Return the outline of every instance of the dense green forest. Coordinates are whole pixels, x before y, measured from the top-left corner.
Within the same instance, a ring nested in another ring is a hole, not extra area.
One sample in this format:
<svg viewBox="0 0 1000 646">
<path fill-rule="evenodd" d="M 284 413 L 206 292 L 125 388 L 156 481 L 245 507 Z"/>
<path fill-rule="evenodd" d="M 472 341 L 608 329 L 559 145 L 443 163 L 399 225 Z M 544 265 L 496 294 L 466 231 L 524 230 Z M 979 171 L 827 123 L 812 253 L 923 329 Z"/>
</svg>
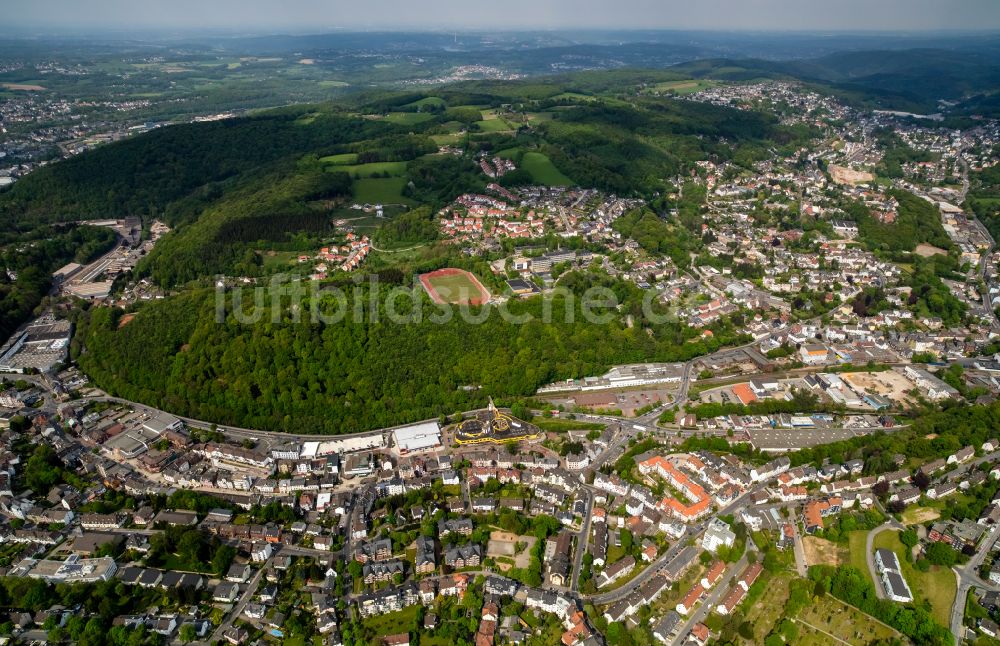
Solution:
<svg viewBox="0 0 1000 646">
<path fill-rule="evenodd" d="M 260 259 L 252 250 L 261 242 L 286 240 L 290 234 L 327 234 L 331 228 L 330 218 L 323 209 L 310 205 L 312 201 L 338 198 L 349 193 L 351 183 L 348 174 L 325 172 L 313 158 L 295 164 L 292 168 L 256 174 L 204 209 L 197 219 L 160 241 L 149 256 L 143 259 L 137 270 L 162 285 L 171 285 L 218 273 L 231 272 L 251 276 Z"/>
<path fill-rule="evenodd" d="M 870 577 L 853 567 L 847 566 L 834 567 L 827 565 L 818 565 L 809 568 L 809 578 L 816 583 L 815 592 L 821 594 L 828 592 L 837 598 L 855 607 L 898 630 L 915 643 L 941 646 L 953 644 L 953 639 L 949 629 L 937 623 L 926 608 L 910 604 L 900 604 L 884 599 L 879 599 Z"/>
<path fill-rule="evenodd" d="M 5 609 L 20 609 L 35 613 L 60 605 L 66 608 L 80 607 L 83 612 L 70 617 L 64 627 L 46 626 L 52 630 L 49 634 L 51 640 L 57 642 L 68 640 L 86 646 L 139 646 L 162 643 L 160 636 L 141 627 L 137 629 L 123 626 L 113 626 L 113 620 L 120 615 L 144 612 L 161 603 L 165 596 L 173 596 L 179 602 L 181 595 L 174 591 L 167 593 L 158 590 L 127 586 L 116 579 L 88 584 L 69 584 L 51 585 L 39 579 L 24 577 L 1 577 L 0 582 L 0 601 Z M 0 634 L 11 635 L 14 625 L 8 621 L 0 624 Z"/>
<path fill-rule="evenodd" d="M 0 273 L 0 339 L 5 339 L 31 316 L 51 287 L 51 273 L 69 262 L 89 262 L 109 250 L 116 240 L 116 234 L 110 229 L 85 226 L 66 225 L 57 227 L 44 226 L 22 235 L 10 231 L 0 241 L 6 244 L 0 249 L 0 267 L 8 270 Z"/>
<path fill-rule="evenodd" d="M 1000 238 L 1000 166 L 993 166 L 970 174 L 970 190 L 966 199 L 965 206 L 973 211 L 984 224 L 995 239 Z"/>
<path fill-rule="evenodd" d="M 584 321 L 579 300 L 567 309 L 567 297 L 511 302 L 510 313 L 534 319 L 522 324 L 505 321 L 495 309 L 480 323 L 466 321 L 453 309 L 433 306 L 421 291 L 415 300 L 423 309 L 422 319 L 402 324 L 388 320 L 385 299 L 391 286 L 384 284 L 376 295 L 382 302 L 377 311 L 355 321 L 353 313 L 330 325 L 310 321 L 309 308 L 314 304 L 307 295 L 293 309 L 287 297 L 277 323 L 268 312 L 258 323 L 240 323 L 231 311 L 222 323 L 215 320 L 216 295 L 209 289 L 195 290 L 141 308 L 134 320 L 119 328 L 121 310 L 96 307 L 80 313 L 72 349 L 83 369 L 104 388 L 117 395 L 197 418 L 272 430 L 339 433 L 392 425 L 482 405 L 491 396 L 531 395 L 539 386 L 557 379 L 595 374 L 616 363 L 684 360 L 744 339 L 734 328 L 718 325 L 712 338 L 705 340 L 692 330 L 673 323 L 625 326 L 622 315 L 631 314 L 641 321 L 641 306 L 631 286 L 605 279 L 623 305 L 607 324 Z M 587 288 L 597 279 L 568 277 L 569 288 Z M 413 300 L 398 298 L 394 305 L 399 313 L 410 313 Z M 314 303 L 326 313 L 337 308 L 328 296 Z M 450 320 L 438 324 L 430 318 L 450 311 Z M 360 303 L 368 303 L 367 286 L 359 290 Z M 353 308 L 353 284 L 345 290 Z M 250 312 L 251 295 L 246 295 L 244 311 Z M 551 306 L 550 322 L 544 322 L 545 308 Z"/>
<path fill-rule="evenodd" d="M 212 122 L 171 126 L 115 143 L 37 170 L 0 195 L 0 220 L 19 222 L 74 220 L 91 217 L 166 216 L 169 223 L 176 224 L 178 219 L 168 207 L 201 187 L 214 190 L 215 198 L 226 189 L 225 180 L 253 172 L 276 161 L 313 151 L 336 150 L 336 144 L 369 139 L 388 134 L 395 129 L 389 124 L 340 113 L 330 107 L 306 120 L 300 118 L 303 109 L 282 109 L 258 116 Z"/>
<path fill-rule="evenodd" d="M 899 420 L 900 424 L 909 424 L 907 428 L 888 433 L 883 432 L 801 450 L 790 454 L 793 466 L 804 464 L 821 465 L 826 458 L 833 462 L 842 462 L 848 459 L 860 458 L 865 460 L 865 473 L 870 475 L 887 472 L 897 469 L 892 456 L 901 453 L 912 458 L 929 460 L 950 455 L 965 446 L 978 446 L 995 436 L 996 429 L 1000 427 L 1000 401 L 984 406 L 973 406 L 955 403 L 942 410 L 923 411 L 912 420 Z"/>
<path fill-rule="evenodd" d="M 893 190 L 888 194 L 899 202 L 896 220 L 891 224 L 884 224 L 872 217 L 869 210 L 863 204 L 855 203 L 848 208 L 849 215 L 858 223 L 859 239 L 871 251 L 912 252 L 919 243 L 927 243 L 945 249 L 951 249 L 954 245 L 943 228 L 937 206 L 907 191 Z"/>
</svg>

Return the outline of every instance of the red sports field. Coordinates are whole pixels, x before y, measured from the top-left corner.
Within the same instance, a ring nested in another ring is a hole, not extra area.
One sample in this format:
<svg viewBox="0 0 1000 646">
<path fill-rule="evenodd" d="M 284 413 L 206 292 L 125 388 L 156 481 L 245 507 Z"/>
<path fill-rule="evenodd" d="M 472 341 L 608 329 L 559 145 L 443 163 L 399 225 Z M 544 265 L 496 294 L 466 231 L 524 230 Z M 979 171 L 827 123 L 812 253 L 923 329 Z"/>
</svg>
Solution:
<svg viewBox="0 0 1000 646">
<path fill-rule="evenodd" d="M 490 294 L 474 275 L 464 270 L 453 268 L 446 268 L 419 275 L 419 279 L 430 297 L 437 303 L 481 305 L 490 299 Z"/>
</svg>

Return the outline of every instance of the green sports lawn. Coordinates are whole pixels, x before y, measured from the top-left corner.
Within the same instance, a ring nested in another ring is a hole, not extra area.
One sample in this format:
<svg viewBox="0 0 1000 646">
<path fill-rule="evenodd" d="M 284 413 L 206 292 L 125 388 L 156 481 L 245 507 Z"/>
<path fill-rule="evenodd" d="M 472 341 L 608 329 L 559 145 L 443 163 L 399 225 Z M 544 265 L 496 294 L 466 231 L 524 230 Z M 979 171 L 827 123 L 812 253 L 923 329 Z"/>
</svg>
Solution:
<svg viewBox="0 0 1000 646">
<path fill-rule="evenodd" d="M 477 296 L 481 293 L 479 287 L 467 276 L 463 274 L 457 274 L 448 276 L 434 276 L 427 279 L 430 284 L 441 298 L 446 301 L 452 303 L 458 303 Z"/>
</svg>

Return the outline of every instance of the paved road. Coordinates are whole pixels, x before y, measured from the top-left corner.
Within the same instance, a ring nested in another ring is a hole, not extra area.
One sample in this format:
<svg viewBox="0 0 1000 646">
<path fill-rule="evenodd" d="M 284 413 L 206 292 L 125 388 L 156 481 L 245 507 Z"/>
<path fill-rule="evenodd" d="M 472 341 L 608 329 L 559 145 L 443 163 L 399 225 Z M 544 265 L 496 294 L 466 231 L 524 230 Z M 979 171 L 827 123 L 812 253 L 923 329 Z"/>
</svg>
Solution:
<svg viewBox="0 0 1000 646">
<path fill-rule="evenodd" d="M 684 535 L 679 538 L 670 548 L 632 579 L 618 588 L 605 593 L 580 596 L 595 605 L 610 604 L 622 599 L 658 572 L 688 544 L 689 539 L 696 538 L 704 531 L 709 519 L 705 518 L 697 525 L 687 527 Z M 744 499 L 753 493 L 764 488 L 764 482 L 749 489 L 725 507 L 717 511 L 712 517 L 730 514 L 744 505 Z"/>
<path fill-rule="evenodd" d="M 698 532 L 688 527 L 685 534 L 660 556 L 633 578 L 618 588 L 607 592 L 590 595 L 581 595 L 582 598 L 596 605 L 602 605 L 614 603 L 625 597 L 658 572 L 686 546 L 688 539 L 694 537 Z"/>
<path fill-rule="evenodd" d="M 803 542 L 801 534 L 799 530 L 795 512 L 793 507 L 790 518 L 794 531 L 794 540 L 793 547 L 797 572 L 800 577 L 806 577 L 808 574 Z"/>
<path fill-rule="evenodd" d="M 964 566 L 954 568 L 958 583 L 955 599 L 952 608 L 950 620 L 951 631 L 960 645 L 962 638 L 965 606 L 968 593 L 973 587 L 977 587 L 996 590 L 995 586 L 980 579 L 977 571 L 1000 536 L 1000 532 L 994 527 L 991 534 L 984 539 L 977 551 Z"/>
<path fill-rule="evenodd" d="M 578 490 L 586 496 L 586 506 L 581 526 L 581 530 L 577 533 L 575 557 L 570 577 L 570 589 L 575 590 L 579 589 L 579 577 L 582 567 L 583 556 L 587 550 L 589 539 L 594 498 L 593 494 L 586 485 L 581 485 Z"/>
<path fill-rule="evenodd" d="M 729 581 L 740 573 L 748 564 L 747 552 L 739 561 L 729 567 L 708 596 L 695 611 L 691 614 L 680 628 L 677 635 L 671 643 L 675 646 L 684 642 L 689 632 L 694 625 L 702 621 L 718 604 L 723 595 L 729 588 Z M 748 547 L 755 545 L 752 540 L 747 540 Z"/>
<path fill-rule="evenodd" d="M 254 576 L 250 581 L 246 589 L 237 604 L 213 634 L 210 642 L 214 642 L 222 639 L 225 632 L 232 627 L 235 620 L 241 616 L 243 611 L 254 595 L 263 577 L 265 570 L 270 562 L 270 558 Z"/>
<path fill-rule="evenodd" d="M 890 520 L 885 523 L 869 531 L 866 537 L 866 559 L 869 573 L 875 587 L 876 594 L 879 599 L 885 599 L 886 597 L 881 578 L 874 560 L 874 539 L 877 534 L 885 530 L 896 529 L 901 530 L 906 528 L 894 520 Z"/>
</svg>

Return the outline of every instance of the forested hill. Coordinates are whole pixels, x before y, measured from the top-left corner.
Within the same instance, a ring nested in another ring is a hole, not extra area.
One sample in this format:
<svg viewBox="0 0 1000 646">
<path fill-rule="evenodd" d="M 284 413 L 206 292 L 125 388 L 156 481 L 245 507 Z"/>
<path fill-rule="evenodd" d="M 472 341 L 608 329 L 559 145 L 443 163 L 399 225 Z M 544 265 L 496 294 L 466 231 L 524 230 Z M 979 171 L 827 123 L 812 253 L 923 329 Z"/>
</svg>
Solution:
<svg viewBox="0 0 1000 646">
<path fill-rule="evenodd" d="M 422 319 L 404 323 L 391 322 L 384 308 L 387 284 L 383 286 L 378 315 L 356 320 L 351 316 L 330 325 L 310 321 L 308 299 L 287 304 L 279 323 L 273 323 L 269 313 L 255 323 L 241 323 L 230 313 L 221 324 L 215 319 L 216 297 L 210 289 L 199 289 L 143 306 L 132 320 L 121 326 L 122 311 L 98 306 L 79 314 L 72 351 L 82 369 L 107 392 L 187 416 L 260 429 L 307 433 L 343 433 L 389 426 L 483 406 L 489 397 L 530 396 L 542 385 L 558 379 L 596 374 L 615 364 L 648 361 L 682 361 L 749 338 L 730 325 L 716 324 L 711 338 L 676 323 L 645 324 L 636 287 L 615 282 L 624 313 L 608 324 L 585 321 L 578 298 L 571 321 L 561 297 L 552 302 L 553 321 L 544 323 L 541 299 L 510 302 L 510 313 L 533 318 L 522 325 L 505 320 L 495 309 L 481 324 L 465 320 L 457 313 L 443 324 L 431 321 L 432 306 L 421 290 L 418 300 L 426 310 Z M 626 325 L 624 314 L 631 314 L 636 325 Z M 301 313 L 301 321 L 293 321 L 292 311 Z"/>
<path fill-rule="evenodd" d="M 300 111 L 280 110 L 261 116 L 171 126 L 92 150 L 75 157 L 37 169 L 0 196 L 0 221 L 27 224 L 50 221 L 72 221 L 89 218 L 122 217 L 126 215 L 161 216 L 176 201 L 190 194 L 197 188 L 237 177 L 306 151 L 321 151 L 339 142 L 379 136 L 395 130 L 392 124 L 349 116 L 330 108 L 307 122 L 300 120 Z"/>
<path fill-rule="evenodd" d="M 610 147 L 614 131 L 641 127 L 645 135 L 726 137 L 733 139 L 767 139 L 779 132 L 772 120 L 762 116 L 703 105 L 697 109 L 676 101 L 626 105 L 611 96 L 587 102 L 565 95 L 569 92 L 617 91 L 610 74 L 592 74 L 560 77 L 559 81 L 479 82 L 455 85 L 433 94 L 443 102 L 423 105 L 425 114 L 419 118 L 374 119 L 370 116 L 392 112 L 417 113 L 423 93 L 378 93 L 361 97 L 352 105 L 301 106 L 262 113 L 255 116 L 212 122 L 170 126 L 97 149 L 35 171 L 0 196 L 0 221 L 77 220 L 84 217 L 162 214 L 171 203 L 188 195 L 199 187 L 234 178 L 281 160 L 306 154 L 327 155 L 352 147 L 366 152 L 370 141 L 396 133 L 439 134 L 453 132 L 455 123 L 467 125 L 484 120 L 479 110 L 516 102 L 527 110 L 542 110 L 556 105 L 577 106 L 554 120 L 590 126 L 591 135 Z M 690 161 L 714 151 L 711 143 L 672 154 L 660 149 L 658 161 L 671 161 L 666 170 L 674 170 L 677 161 Z M 624 177 L 625 147 L 635 141 L 634 137 L 619 144 L 620 150 L 603 162 L 616 178 Z M 640 74 L 625 73 L 617 82 L 635 86 L 639 79 L 676 78 L 677 74 L 648 72 Z M 560 129 L 552 128 L 553 146 L 587 143 L 583 136 L 567 136 Z M 614 105 L 616 111 L 602 114 L 603 105 Z M 641 162 L 652 150 L 637 156 Z M 490 140 L 476 144 L 488 148 Z M 601 165 L 599 158 L 587 163 Z"/>
<path fill-rule="evenodd" d="M 677 80 L 675 72 L 628 71 L 611 73 L 584 73 L 539 80 L 460 83 L 430 92 L 372 92 L 356 96 L 349 104 L 290 107 L 232 120 L 165 127 L 37 170 L 0 195 L 0 221 L 24 228 L 40 222 L 131 215 L 163 219 L 174 229 L 138 269 L 165 287 L 223 272 L 254 273 L 254 251 L 265 245 L 287 244 L 297 235 L 317 236 L 326 232 L 333 211 L 353 202 L 380 202 L 410 208 L 424 203 L 437 209 L 464 192 L 482 192 L 489 180 L 473 161 L 478 154 L 506 154 L 518 162 L 528 152 L 547 163 L 549 171 L 518 170 L 499 181 L 507 186 L 559 182 L 650 198 L 673 191 L 670 179 L 692 169 L 697 160 L 730 160 L 747 167 L 774 148 L 797 149 L 815 134 L 807 128 L 782 126 L 772 115 L 644 94 L 639 89 L 660 79 Z M 443 144 L 463 154 L 437 154 Z"/>
</svg>

